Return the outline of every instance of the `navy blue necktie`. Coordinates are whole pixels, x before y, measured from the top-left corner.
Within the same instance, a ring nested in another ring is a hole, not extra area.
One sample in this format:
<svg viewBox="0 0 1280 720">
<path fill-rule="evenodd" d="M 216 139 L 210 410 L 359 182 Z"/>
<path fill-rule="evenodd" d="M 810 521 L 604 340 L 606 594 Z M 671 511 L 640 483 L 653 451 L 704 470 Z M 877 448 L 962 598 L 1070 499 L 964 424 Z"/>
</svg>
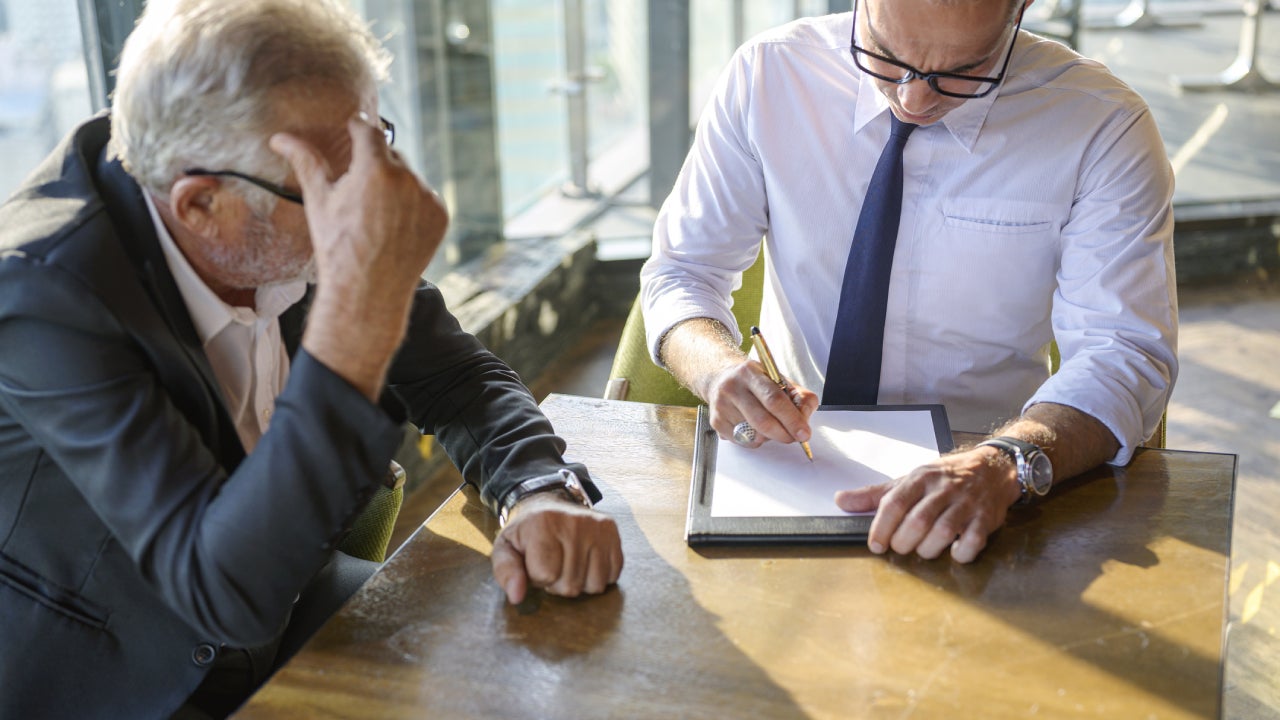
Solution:
<svg viewBox="0 0 1280 720">
<path fill-rule="evenodd" d="M 908 138 L 917 125 L 904 123 L 891 113 L 891 133 L 874 170 L 858 221 L 846 266 L 826 374 L 822 402 L 828 405 L 873 405 L 877 403 L 889 280 L 900 222 L 903 178 L 902 152 Z"/>
</svg>

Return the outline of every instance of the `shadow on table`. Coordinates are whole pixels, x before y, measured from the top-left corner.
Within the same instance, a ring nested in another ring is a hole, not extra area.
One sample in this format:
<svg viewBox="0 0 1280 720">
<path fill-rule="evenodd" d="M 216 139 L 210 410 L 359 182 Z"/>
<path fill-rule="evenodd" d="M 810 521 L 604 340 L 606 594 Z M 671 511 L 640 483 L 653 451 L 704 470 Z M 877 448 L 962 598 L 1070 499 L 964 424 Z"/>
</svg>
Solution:
<svg viewBox="0 0 1280 720">
<path fill-rule="evenodd" d="M 498 529 L 491 516 L 468 489 L 461 520 L 427 526 L 308 645 L 294 662 L 329 668 L 326 684 L 344 682 L 326 656 L 361 666 L 358 674 L 379 684 L 378 694 L 392 693 L 395 704 L 418 707 L 423 715 L 507 718 L 763 717 L 806 718 L 793 699 L 717 629 L 718 618 L 699 607 L 684 577 L 653 551 L 628 509 L 613 506 L 628 557 L 620 583 L 602 595 L 567 599 L 535 591 L 524 604 L 511 606 L 492 577 L 487 541 Z M 473 537 L 484 551 L 467 545 Z"/>
<path fill-rule="evenodd" d="M 963 566 L 948 559 L 929 561 L 896 556 L 888 561 L 924 581 L 962 597 L 1021 631 L 1172 703 L 1206 717 L 1217 717 L 1221 693 L 1221 659 L 1207 656 L 1177 639 L 1177 624 L 1186 614 L 1199 610 L 1179 603 L 1149 608 L 1112 596 L 1109 609 L 1087 599 L 1092 585 L 1108 572 L 1123 573 L 1138 583 L 1145 574 L 1177 591 L 1181 583 L 1204 582 L 1202 571 L 1187 574 L 1157 573 L 1161 552 L 1184 552 L 1167 542 L 1176 540 L 1221 554 L 1225 534 L 1220 527 L 1216 542 L 1211 527 L 1217 522 L 1198 513 L 1203 504 L 1170 481 L 1168 474 L 1106 469 L 1055 488 L 1058 504 L 1075 503 L 1070 521 L 1055 515 L 1053 500 L 1012 516 L 1009 523 L 993 538 L 981 561 Z M 1081 627 L 1098 628 L 1088 637 L 1082 637 Z M 1046 617 L 1043 608 L 1053 608 L 1057 617 Z"/>
<path fill-rule="evenodd" d="M 706 548 L 697 551 L 706 558 L 828 558 L 834 555 L 861 557 L 870 562 L 884 562 L 930 586 L 957 595 L 999 621 L 1175 705 L 1208 717 L 1217 717 L 1221 686 L 1221 662 L 1181 643 L 1162 625 L 1179 623 L 1183 615 L 1198 609 L 1172 603 L 1162 608 L 1147 608 L 1115 598 L 1127 613 L 1126 618 L 1087 599 L 1092 585 L 1108 572 L 1124 572 L 1139 581 L 1144 572 L 1158 570 L 1161 552 L 1225 552 L 1224 517 L 1204 517 L 1200 510 L 1210 503 L 1230 501 L 1219 489 L 1206 498 L 1203 491 L 1179 483 L 1163 470 L 1167 455 L 1141 452 L 1130 468 L 1103 468 L 1058 485 L 1049 499 L 1031 507 L 1011 510 L 1007 525 L 991 537 L 987 548 L 974 564 L 957 564 L 948 556 L 928 561 L 915 556 L 875 556 L 864 548 L 829 546 L 806 547 Z M 1166 573 L 1152 575 L 1173 586 L 1183 579 Z M 1186 582 L 1204 581 L 1202 571 L 1187 575 Z M 1086 636 L 1080 628 L 1097 628 Z"/>
</svg>

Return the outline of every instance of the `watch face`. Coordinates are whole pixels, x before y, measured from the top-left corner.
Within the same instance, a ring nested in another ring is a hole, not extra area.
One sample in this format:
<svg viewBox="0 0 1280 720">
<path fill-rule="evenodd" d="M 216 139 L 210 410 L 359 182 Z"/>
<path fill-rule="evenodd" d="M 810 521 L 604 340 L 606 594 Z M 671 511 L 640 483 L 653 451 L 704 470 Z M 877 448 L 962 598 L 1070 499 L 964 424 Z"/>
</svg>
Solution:
<svg viewBox="0 0 1280 720">
<path fill-rule="evenodd" d="M 1038 495 L 1046 495 L 1051 487 L 1053 478 L 1052 466 L 1048 456 L 1041 452 L 1035 452 L 1030 459 L 1030 489 Z"/>
</svg>

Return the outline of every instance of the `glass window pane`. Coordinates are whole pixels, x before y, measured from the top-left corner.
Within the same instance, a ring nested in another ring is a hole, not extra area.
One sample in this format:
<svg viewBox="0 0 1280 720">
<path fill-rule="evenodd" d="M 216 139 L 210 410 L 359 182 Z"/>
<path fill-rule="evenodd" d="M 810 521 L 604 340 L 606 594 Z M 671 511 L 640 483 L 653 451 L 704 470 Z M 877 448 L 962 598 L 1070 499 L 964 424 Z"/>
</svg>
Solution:
<svg viewBox="0 0 1280 720">
<path fill-rule="evenodd" d="M 720 73 L 738 46 L 746 38 L 736 38 L 736 18 L 740 17 L 741 9 L 735 9 L 735 5 L 743 5 L 745 0 L 692 0 L 690 7 L 690 111 L 693 115 L 692 122 L 696 123 Z"/>
<path fill-rule="evenodd" d="M 91 114 L 90 96 L 82 49 L 80 24 L 75 0 L 0 0 L 0 159 L 0 199 L 7 198 L 62 137 Z"/>
<path fill-rule="evenodd" d="M 589 69 L 597 72 L 597 79 L 587 88 L 590 147 L 592 158 L 620 142 L 631 142 L 636 135 L 644 133 L 647 126 L 647 3 L 643 0 L 596 0 L 586 3 L 587 60 Z"/>
<path fill-rule="evenodd" d="M 498 121 L 498 149 L 505 216 L 509 217 L 530 206 L 542 195 L 566 181 L 568 174 L 567 110 L 564 95 L 553 91 L 566 78 L 562 3 L 543 0 L 493 0 L 495 90 Z"/>
<path fill-rule="evenodd" d="M 721 71 L 740 45 L 755 35 L 801 16 L 826 14 L 826 0 L 691 0 L 691 72 L 690 83 L 692 120 L 695 124 L 708 98 Z"/>
</svg>

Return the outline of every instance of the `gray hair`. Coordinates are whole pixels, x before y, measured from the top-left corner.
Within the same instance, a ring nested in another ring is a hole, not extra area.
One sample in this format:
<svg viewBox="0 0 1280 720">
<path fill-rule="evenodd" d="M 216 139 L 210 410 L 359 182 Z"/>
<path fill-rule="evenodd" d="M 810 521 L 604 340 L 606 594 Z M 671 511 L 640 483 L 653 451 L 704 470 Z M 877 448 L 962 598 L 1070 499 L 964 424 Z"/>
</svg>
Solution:
<svg viewBox="0 0 1280 720">
<path fill-rule="evenodd" d="M 112 108 L 111 152 L 143 187 L 163 196 L 184 170 L 197 165 L 209 169 L 233 169 L 281 182 L 287 174 L 287 164 L 267 147 L 274 111 L 273 92 L 291 84 L 322 83 L 359 93 L 386 80 L 390 57 L 363 20 L 340 0 L 151 0 L 122 50 Z M 262 190 L 257 198 L 274 204 L 274 197 Z M 251 203 L 257 212 L 264 212 L 263 202 Z"/>
</svg>

